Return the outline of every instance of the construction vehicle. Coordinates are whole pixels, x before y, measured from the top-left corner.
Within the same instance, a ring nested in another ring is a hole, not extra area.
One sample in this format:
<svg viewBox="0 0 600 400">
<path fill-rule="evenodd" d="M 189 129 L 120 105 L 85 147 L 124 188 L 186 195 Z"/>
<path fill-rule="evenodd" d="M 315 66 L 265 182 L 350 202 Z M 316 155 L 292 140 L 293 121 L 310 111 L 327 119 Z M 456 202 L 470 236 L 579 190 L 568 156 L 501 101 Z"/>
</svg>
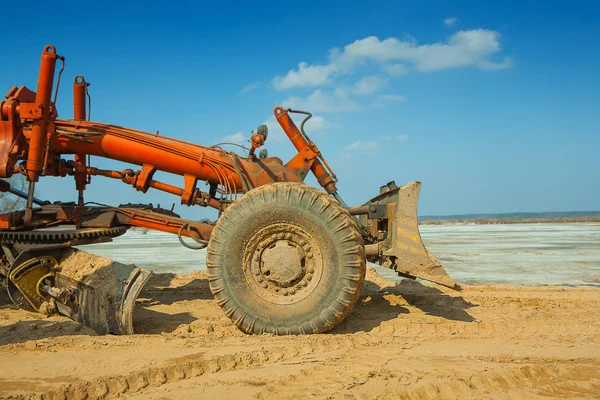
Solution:
<svg viewBox="0 0 600 400">
<path fill-rule="evenodd" d="M 21 174 L 27 177 L 28 192 L 21 191 L 0 179 L 0 190 L 26 199 L 25 210 L 0 214 L 0 243 L 3 255 L 0 270 L 12 301 L 20 307 L 48 314 L 59 313 L 103 333 L 134 334 L 133 315 L 136 298 L 152 272 L 87 253 L 73 246 L 110 241 L 133 226 L 176 234 L 186 247 L 207 250 L 206 261 L 211 291 L 224 312 L 245 333 L 301 334 L 326 332 L 340 323 L 357 303 L 364 280 L 367 260 L 387 267 L 406 277 L 423 279 L 459 290 L 437 259 L 423 245 L 418 228 L 417 207 L 420 183 L 415 181 L 399 188 L 392 182 L 382 187 L 380 194 L 360 206 L 347 207 L 338 193 L 336 175 L 303 129 L 311 113 L 275 107 L 274 116 L 298 153 L 287 163 L 260 150 L 269 136 L 264 124 L 251 135 L 248 155 L 241 156 L 216 146 L 206 147 L 159 135 L 89 120 L 89 83 L 79 74 L 73 82 L 73 120 L 60 120 L 55 106 L 65 59 L 58 54 L 51 44 L 43 49 L 36 93 L 23 86 L 11 88 L 0 105 L 0 178 Z M 199 222 L 181 218 L 172 211 L 145 205 L 110 206 L 84 202 L 84 192 L 93 175 L 117 179 L 139 191 L 159 190 L 178 196 L 184 206 L 214 207 L 218 214 L 217 223 Z M 35 197 L 35 182 L 47 177 L 74 177 L 77 202 L 49 202 Z M 90 165 L 90 156 L 122 161 L 139 167 L 121 171 L 100 169 Z M 179 187 L 154 179 L 157 170 L 184 177 Z M 302 183 L 308 174 L 313 173 L 322 190 Z M 300 129 L 291 118 L 294 113 L 304 114 Z M 198 182 L 207 182 L 207 193 L 198 189 Z M 58 60 L 63 66 L 56 75 Z"/>
</svg>

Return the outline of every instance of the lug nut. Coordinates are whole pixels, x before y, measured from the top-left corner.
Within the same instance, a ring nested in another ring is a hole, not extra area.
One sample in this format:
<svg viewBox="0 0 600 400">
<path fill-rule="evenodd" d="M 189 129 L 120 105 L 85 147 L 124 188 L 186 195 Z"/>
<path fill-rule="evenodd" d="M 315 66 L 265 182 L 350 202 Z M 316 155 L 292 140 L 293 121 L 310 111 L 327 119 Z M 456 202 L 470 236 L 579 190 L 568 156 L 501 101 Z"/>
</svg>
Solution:
<svg viewBox="0 0 600 400">
<path fill-rule="evenodd" d="M 287 233 L 285 236 L 285 238 L 289 240 L 290 239 L 292 238 L 292 234 L 291 233 Z"/>
<path fill-rule="evenodd" d="M 263 282 L 261 285 L 261 287 L 266 289 L 268 286 L 266 282 Z"/>
<path fill-rule="evenodd" d="M 308 259 L 312 259 L 313 257 L 313 255 L 309 253 L 307 256 Z"/>
</svg>

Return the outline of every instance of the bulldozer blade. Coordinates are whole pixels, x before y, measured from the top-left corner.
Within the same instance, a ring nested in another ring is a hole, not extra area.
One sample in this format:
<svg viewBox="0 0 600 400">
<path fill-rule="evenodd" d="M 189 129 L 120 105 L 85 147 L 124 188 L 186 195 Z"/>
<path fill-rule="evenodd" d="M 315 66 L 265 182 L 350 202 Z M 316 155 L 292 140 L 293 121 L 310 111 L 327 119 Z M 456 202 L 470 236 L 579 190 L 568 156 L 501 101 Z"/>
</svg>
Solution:
<svg viewBox="0 0 600 400">
<path fill-rule="evenodd" d="M 54 286 L 57 290 L 58 295 L 56 300 L 59 313 L 65 315 L 78 322 L 91 328 L 101 334 L 134 334 L 133 315 L 136 300 L 141 290 L 153 272 L 139 268 L 134 265 L 126 265 L 77 249 L 70 248 L 61 252 L 58 262 L 60 272 L 56 273 Z"/>
<path fill-rule="evenodd" d="M 380 256 L 372 260 L 397 271 L 402 276 L 427 280 L 456 290 L 461 290 L 460 286 L 451 278 L 436 257 L 426 249 L 422 241 L 418 225 L 418 217 L 417 210 L 421 182 L 412 182 L 401 187 L 397 187 L 395 183 L 391 182 L 382 188 L 381 194 L 364 205 L 387 205 L 388 225 L 388 236 L 381 244 Z"/>
</svg>

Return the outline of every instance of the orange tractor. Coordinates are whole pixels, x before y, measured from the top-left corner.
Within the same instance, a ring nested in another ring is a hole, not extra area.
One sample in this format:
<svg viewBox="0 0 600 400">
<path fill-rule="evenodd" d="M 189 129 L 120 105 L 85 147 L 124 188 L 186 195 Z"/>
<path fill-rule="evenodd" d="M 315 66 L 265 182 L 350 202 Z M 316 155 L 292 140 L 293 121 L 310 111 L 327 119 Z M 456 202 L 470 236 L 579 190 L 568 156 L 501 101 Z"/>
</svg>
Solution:
<svg viewBox="0 0 600 400">
<path fill-rule="evenodd" d="M 0 179 L 0 190 L 26 199 L 25 210 L 0 214 L 0 243 L 3 255 L 0 270 L 11 298 L 18 306 L 41 312 L 63 314 L 102 333 L 133 334 L 132 316 L 136 299 L 151 273 L 131 265 L 124 265 L 78 250 L 72 246 L 109 241 L 133 226 L 174 233 L 187 248 L 205 249 L 210 288 L 220 306 L 238 327 L 248 333 L 302 334 L 327 332 L 341 322 L 359 299 L 367 260 L 392 269 L 405 277 L 420 278 L 459 290 L 437 259 L 423 247 L 418 227 L 417 208 L 420 183 L 415 181 L 399 188 L 392 182 L 382 187 L 380 194 L 360 206 L 348 207 L 338 194 L 336 177 L 316 145 L 308 138 L 303 128 L 311 113 L 276 107 L 273 113 L 298 153 L 286 163 L 261 151 L 255 154 L 268 138 L 267 126 L 262 125 L 251 135 L 248 156 L 240 156 L 216 146 L 206 147 L 163 136 L 89 120 L 87 102 L 89 85 L 80 74 L 73 79 L 74 119 L 59 120 L 55 106 L 64 60 L 50 44 L 43 49 L 36 93 L 24 87 L 12 87 L 0 105 L 0 177 L 8 178 L 17 173 L 27 176 L 28 192 L 19 191 Z M 171 211 L 142 205 L 108 206 L 84 202 L 84 192 L 92 175 L 117 179 L 143 193 L 152 188 L 179 196 L 183 205 L 211 207 L 219 211 L 216 224 L 183 219 Z M 34 197 L 36 181 L 43 177 L 73 176 L 78 194 L 76 202 L 47 202 Z M 90 165 L 90 155 L 134 164 L 137 168 L 120 171 L 99 169 Z M 157 170 L 184 177 L 180 187 L 153 179 Z M 309 172 L 313 173 L 323 190 L 302 183 Z M 299 130 L 291 118 L 292 113 L 306 114 Z M 59 60 L 63 64 L 54 87 L 55 69 Z M 199 180 L 207 183 L 207 193 L 197 188 Z"/>
</svg>

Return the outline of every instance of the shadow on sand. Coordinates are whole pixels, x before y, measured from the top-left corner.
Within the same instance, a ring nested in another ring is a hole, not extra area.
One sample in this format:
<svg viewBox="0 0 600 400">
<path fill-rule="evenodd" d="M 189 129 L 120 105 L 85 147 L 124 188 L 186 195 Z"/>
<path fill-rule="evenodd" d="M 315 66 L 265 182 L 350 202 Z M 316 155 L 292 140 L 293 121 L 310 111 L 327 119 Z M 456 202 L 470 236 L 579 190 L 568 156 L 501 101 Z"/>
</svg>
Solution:
<svg viewBox="0 0 600 400">
<path fill-rule="evenodd" d="M 153 274 L 150 278 L 138 297 L 138 303 L 147 306 L 159 304 L 168 305 L 181 301 L 200 300 L 212 300 L 213 296 L 210 290 L 207 278 L 196 278 L 180 286 L 176 284 L 177 275 L 173 274 Z"/>
<path fill-rule="evenodd" d="M 0 346 L 11 344 L 15 344 L 30 341 L 38 341 L 44 339 L 62 336 L 84 335 L 89 336 L 97 335 L 91 329 L 84 327 L 78 323 L 68 320 L 62 320 L 58 321 L 54 319 L 33 319 L 21 321 L 5 326 L 0 326 Z M 39 346 L 38 343 L 33 346 Z"/>
<path fill-rule="evenodd" d="M 212 300 L 213 296 L 209 287 L 208 280 L 204 278 L 196 278 L 180 286 L 177 286 L 177 275 L 173 274 L 156 274 L 151 277 L 142 291 L 138 299 L 134 313 L 134 328 L 137 334 L 159 334 L 163 332 L 168 333 L 172 332 L 179 326 L 183 324 L 189 324 L 198 319 L 188 312 L 183 312 L 171 314 L 153 309 L 153 311 L 147 307 L 155 307 L 159 309 L 161 305 L 170 305 L 177 302 L 197 300 Z"/>
<path fill-rule="evenodd" d="M 373 282 L 366 281 L 361 298 L 352 311 L 342 323 L 331 332 L 335 334 L 340 334 L 361 332 L 368 332 L 381 325 L 382 322 L 389 321 L 397 318 L 402 314 L 409 314 L 411 307 L 417 308 L 427 315 L 438 317 L 453 321 L 470 322 L 477 321 L 466 310 L 477 305 L 467 301 L 461 296 L 452 296 L 447 294 L 435 287 L 424 285 L 417 281 L 405 280 L 393 286 L 381 287 Z"/>
<path fill-rule="evenodd" d="M 466 310 L 477 305 L 467 302 L 461 295 L 449 295 L 435 287 L 424 285 L 416 281 L 405 280 L 393 286 L 382 287 L 370 281 L 366 281 L 361 298 L 348 316 L 332 333 L 336 334 L 345 333 L 368 332 L 379 326 L 384 322 L 396 319 L 401 315 L 411 313 L 411 308 L 417 308 L 427 315 L 438 317 L 453 321 L 472 322 L 476 321 Z M 156 334 L 173 332 L 180 325 L 193 323 L 197 318 L 189 312 L 168 313 L 168 306 L 163 310 L 161 306 L 167 306 L 175 303 L 196 300 L 213 300 L 207 279 L 199 277 L 178 286 L 177 276 L 173 274 L 157 274 L 150 279 L 140 295 L 134 313 L 134 326 L 137 334 Z M 0 328 L 0 345 L 65 335 L 94 335 L 93 331 L 73 321 L 36 319 L 17 322 Z M 4 289 L 0 288 L 0 308 L 14 307 Z M 407 318 L 406 323 L 412 323 Z"/>
</svg>

